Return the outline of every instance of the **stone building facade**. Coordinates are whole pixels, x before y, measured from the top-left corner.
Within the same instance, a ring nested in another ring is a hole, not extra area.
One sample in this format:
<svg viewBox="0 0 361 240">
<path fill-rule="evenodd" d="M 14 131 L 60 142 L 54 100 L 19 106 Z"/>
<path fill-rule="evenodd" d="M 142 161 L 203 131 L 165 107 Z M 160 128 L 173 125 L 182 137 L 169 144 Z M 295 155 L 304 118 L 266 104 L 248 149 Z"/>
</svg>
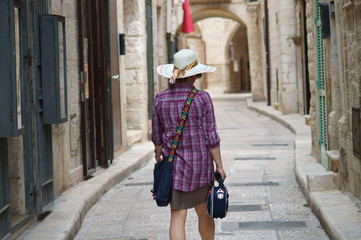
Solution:
<svg viewBox="0 0 361 240">
<path fill-rule="evenodd" d="M 234 20 L 246 28 L 248 45 L 251 90 L 254 100 L 266 100 L 268 104 L 285 114 L 298 113 L 305 115 L 306 122 L 310 125 L 312 133 L 312 154 L 326 169 L 334 172 L 336 184 L 341 190 L 350 192 L 361 199 L 360 158 L 361 149 L 360 128 L 360 73 L 361 40 L 360 38 L 361 4 L 360 0 L 313 1 L 309 0 L 286 0 L 272 1 L 268 0 L 250 1 L 233 0 L 229 1 L 216 0 L 212 1 L 198 0 L 190 0 L 193 21 L 199 28 L 197 33 L 199 38 L 203 40 L 205 48 L 216 45 L 224 52 L 225 59 L 222 63 L 231 62 L 230 54 L 223 50 L 224 46 L 229 47 L 224 42 L 216 44 L 222 38 L 215 38 L 216 32 L 208 29 L 204 23 L 208 21 L 215 25 L 214 19 L 218 17 Z M 235 81 L 224 68 L 232 68 L 231 64 L 219 66 L 220 72 L 226 82 L 218 81 L 208 76 L 206 89 L 210 91 L 216 89 L 226 93 L 229 86 L 234 86 Z M 176 34 L 182 19 L 181 4 L 174 13 L 173 30 Z M 207 54 L 206 59 L 208 64 L 216 64 L 220 59 L 208 54 L 206 49 Z M 180 47 L 196 47 L 188 45 L 193 41 L 186 41 L 180 40 Z M 179 35 L 180 39 L 189 37 L 192 35 Z M 212 33 L 207 37 L 207 30 Z M 215 54 L 220 57 L 224 54 Z"/>
<path fill-rule="evenodd" d="M 264 99 L 263 68 L 262 55 L 259 47 L 262 41 L 257 9 L 258 9 L 259 3 L 251 3 L 241 0 L 214 0 L 210 1 L 198 0 L 190 0 L 193 23 L 199 27 L 201 39 L 206 42 L 205 49 L 205 53 L 202 57 L 206 59 L 206 63 L 217 67 L 217 73 L 206 75 L 207 80 L 206 89 L 211 92 L 223 93 L 236 92 L 242 91 L 241 82 L 243 76 L 245 88 L 244 91 L 251 91 L 255 99 Z M 174 1 L 174 11 L 172 23 L 172 31 L 178 40 L 178 44 L 177 49 L 194 47 L 189 44 L 189 40 L 184 40 L 184 38 L 193 38 L 192 34 L 188 35 L 180 34 L 180 29 L 183 17 L 183 11 L 182 4 L 178 1 Z M 247 34 L 248 41 L 244 39 L 233 38 L 237 34 L 237 30 Z M 230 55 L 231 41 L 234 47 L 242 47 L 242 51 L 235 51 L 237 55 Z M 241 57 L 238 52 L 243 52 L 242 56 L 244 59 L 241 66 Z M 231 40 L 243 41 L 244 42 L 234 44 Z M 243 68 L 242 74 L 236 71 Z M 248 48 L 246 55 L 243 48 Z"/>
<path fill-rule="evenodd" d="M 5 27 L 0 30 L 0 58 L 4 87 L 1 91 L 0 119 L 0 239 L 15 239 L 23 231 L 40 215 L 52 210 L 55 200 L 67 189 L 87 179 L 101 167 L 111 167 L 111 162 L 135 143 L 148 141 L 150 126 L 150 112 L 155 94 L 169 85 L 166 80 L 158 77 L 154 70 L 157 65 L 168 61 L 166 32 L 167 14 L 167 0 L 109 0 L 105 1 L 93 0 L 62 1 L 54 0 L 0 1 L 0 21 Z M 59 64 L 45 75 L 45 52 L 53 52 Z M 59 92 L 59 97 L 53 96 L 58 105 L 53 109 L 48 109 L 47 91 Z M 57 116 L 61 116 L 55 121 L 46 120 L 51 116 Z M 45 23 L 45 15 L 49 17 L 52 24 Z M 54 80 L 56 85 L 49 85 Z M 55 34 L 50 36 L 49 31 Z"/>
<path fill-rule="evenodd" d="M 325 1 L 321 7 L 319 2 L 307 1 L 307 21 L 309 41 L 309 63 L 314 63 L 310 70 L 311 94 L 311 112 L 313 140 L 313 155 L 327 168 L 337 173 L 339 188 L 344 191 L 349 191 L 361 199 L 361 180 L 360 140 L 360 116 L 359 112 L 360 102 L 360 57 L 361 30 L 359 26 L 361 22 L 360 12 L 361 8 L 361 1 Z M 321 49 L 317 49 L 317 31 L 323 33 L 329 29 L 329 35 L 321 37 Z M 323 120 L 320 111 L 320 97 L 325 94 L 325 115 Z M 324 74 L 325 89 L 322 93 L 319 88 L 319 84 Z M 322 135 L 326 135 L 325 144 L 325 150 L 319 143 Z M 322 24 L 319 30 L 315 24 L 316 17 Z M 329 10 L 329 15 L 324 17 L 322 8 Z M 324 120 L 325 128 L 321 127 Z M 321 15 L 317 16 L 318 11 Z"/>
</svg>

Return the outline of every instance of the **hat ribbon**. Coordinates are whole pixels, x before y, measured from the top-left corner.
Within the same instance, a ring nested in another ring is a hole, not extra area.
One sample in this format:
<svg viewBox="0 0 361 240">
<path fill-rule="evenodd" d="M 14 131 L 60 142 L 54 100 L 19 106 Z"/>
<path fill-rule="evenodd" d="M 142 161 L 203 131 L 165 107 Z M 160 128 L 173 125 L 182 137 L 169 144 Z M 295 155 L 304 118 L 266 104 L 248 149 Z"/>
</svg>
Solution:
<svg viewBox="0 0 361 240">
<path fill-rule="evenodd" d="M 174 84 L 176 79 L 180 76 L 180 75 L 185 76 L 187 70 L 189 70 L 195 67 L 198 63 L 198 62 L 196 59 L 195 61 L 189 64 L 184 68 L 182 70 L 178 69 L 174 64 L 174 66 L 171 79 L 170 78 L 170 83 Z"/>
</svg>

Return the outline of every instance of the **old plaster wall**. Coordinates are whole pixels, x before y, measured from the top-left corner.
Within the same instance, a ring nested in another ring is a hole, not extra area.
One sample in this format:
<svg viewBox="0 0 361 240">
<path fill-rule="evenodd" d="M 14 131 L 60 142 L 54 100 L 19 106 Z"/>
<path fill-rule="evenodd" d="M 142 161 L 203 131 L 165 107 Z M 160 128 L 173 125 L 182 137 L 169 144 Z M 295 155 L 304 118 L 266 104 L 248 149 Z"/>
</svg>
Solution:
<svg viewBox="0 0 361 240">
<path fill-rule="evenodd" d="M 51 14 L 55 14 L 63 16 L 66 18 L 66 38 L 67 60 L 67 64 L 68 112 L 68 121 L 64 123 L 56 125 L 52 125 L 53 153 L 54 187 L 56 197 L 63 191 L 79 182 L 83 179 L 81 152 L 81 135 L 80 131 L 81 127 L 81 123 L 79 91 L 79 74 L 78 41 L 77 5 L 75 1 L 63 1 L 51 0 L 49 8 Z"/>
<path fill-rule="evenodd" d="M 8 163 L 9 169 L 10 189 L 10 193 L 11 211 L 12 215 L 19 215 L 26 214 L 25 203 L 25 189 L 24 166 L 24 155 L 23 140 L 23 136 L 18 136 L 20 137 L 8 138 Z"/>
</svg>

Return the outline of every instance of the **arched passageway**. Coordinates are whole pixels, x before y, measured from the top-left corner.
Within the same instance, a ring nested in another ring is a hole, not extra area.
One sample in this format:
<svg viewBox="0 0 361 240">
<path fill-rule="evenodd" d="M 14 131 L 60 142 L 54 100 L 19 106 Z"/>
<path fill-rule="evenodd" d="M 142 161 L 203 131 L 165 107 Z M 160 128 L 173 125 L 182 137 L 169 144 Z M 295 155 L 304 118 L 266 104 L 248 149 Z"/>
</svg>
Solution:
<svg viewBox="0 0 361 240">
<path fill-rule="evenodd" d="M 247 25 L 238 16 L 225 9 L 212 7 L 199 10 L 193 14 L 193 20 L 195 27 L 195 32 L 188 34 L 184 34 L 180 33 L 180 25 L 177 32 L 179 43 L 178 48 L 189 48 L 195 50 L 198 58 L 205 63 L 217 67 L 217 71 L 204 77 L 205 79 L 199 87 L 204 88 L 211 92 L 222 93 L 250 91 L 251 87 L 251 83 L 249 71 L 249 59 L 247 33 Z"/>
</svg>

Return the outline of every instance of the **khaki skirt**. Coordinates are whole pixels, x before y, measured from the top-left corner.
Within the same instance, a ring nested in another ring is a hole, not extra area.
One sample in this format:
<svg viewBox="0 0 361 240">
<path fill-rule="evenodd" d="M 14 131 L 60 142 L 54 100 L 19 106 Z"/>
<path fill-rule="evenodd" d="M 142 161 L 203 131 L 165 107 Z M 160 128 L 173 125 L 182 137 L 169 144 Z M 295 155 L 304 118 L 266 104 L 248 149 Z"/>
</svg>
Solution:
<svg viewBox="0 0 361 240">
<path fill-rule="evenodd" d="M 177 190 L 173 190 L 172 193 L 172 198 L 170 204 L 172 210 L 188 209 L 193 208 L 198 205 L 207 201 L 207 194 L 214 184 L 213 180 L 209 185 L 200 188 L 190 192 L 185 192 Z"/>
</svg>

